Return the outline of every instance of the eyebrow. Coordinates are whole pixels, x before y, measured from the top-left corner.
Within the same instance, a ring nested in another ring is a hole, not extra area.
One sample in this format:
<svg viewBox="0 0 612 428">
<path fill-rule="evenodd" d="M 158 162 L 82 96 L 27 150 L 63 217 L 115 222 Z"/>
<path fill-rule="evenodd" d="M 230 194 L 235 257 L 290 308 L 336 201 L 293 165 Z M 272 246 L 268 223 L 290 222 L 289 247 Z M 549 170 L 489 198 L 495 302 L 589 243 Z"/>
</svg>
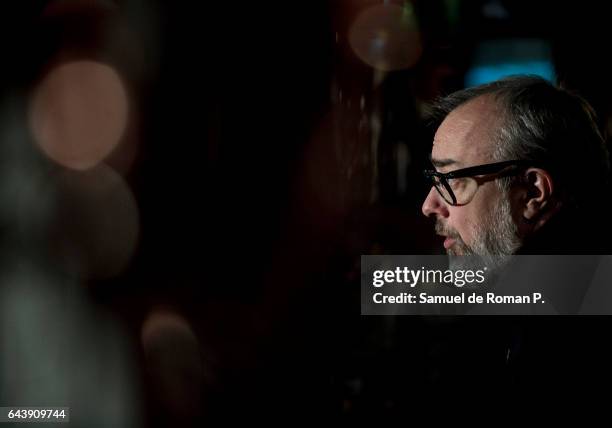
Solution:
<svg viewBox="0 0 612 428">
<path fill-rule="evenodd" d="M 444 167 L 446 166 L 459 164 L 461 163 L 453 159 L 435 159 L 430 156 L 430 160 L 433 166 L 436 167 Z"/>
</svg>

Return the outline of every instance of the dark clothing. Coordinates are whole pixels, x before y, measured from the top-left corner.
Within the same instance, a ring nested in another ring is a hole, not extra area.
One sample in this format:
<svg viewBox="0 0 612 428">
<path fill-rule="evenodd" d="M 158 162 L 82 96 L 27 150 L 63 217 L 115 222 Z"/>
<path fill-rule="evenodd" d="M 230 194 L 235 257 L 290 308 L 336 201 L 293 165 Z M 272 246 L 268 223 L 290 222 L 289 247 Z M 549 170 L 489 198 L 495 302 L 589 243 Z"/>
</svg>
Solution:
<svg viewBox="0 0 612 428">
<path fill-rule="evenodd" d="M 491 370 L 490 376 L 498 386 L 512 392 L 515 399 L 530 397 L 537 403 L 547 399 L 562 400 L 557 403 L 570 402 L 576 406 L 581 402 L 593 400 L 601 395 L 598 391 L 606 390 L 612 386 L 612 319 L 607 316 L 531 316 L 487 317 L 481 320 L 470 320 L 475 324 L 480 324 L 481 332 L 460 328 L 466 336 L 487 335 L 497 338 L 486 345 L 483 341 L 483 347 L 506 348 L 493 351 L 487 349 L 486 354 L 495 354 L 498 362 L 485 365 L 485 373 L 477 367 L 484 383 L 490 385 L 486 370 Z M 572 212 L 563 212 L 553 218 L 531 239 L 527 241 L 517 254 L 563 254 L 567 255 L 590 254 L 610 254 L 608 232 L 597 230 L 600 226 L 585 216 Z M 585 282 L 576 281 L 576 289 L 572 297 L 578 304 L 587 290 L 591 272 L 582 272 Z M 463 348 L 474 339 L 455 340 L 458 347 Z M 484 351 L 475 348 L 473 353 L 478 354 Z M 557 412 L 568 410 L 561 406 Z M 506 339 L 499 340 L 500 335 Z"/>
</svg>

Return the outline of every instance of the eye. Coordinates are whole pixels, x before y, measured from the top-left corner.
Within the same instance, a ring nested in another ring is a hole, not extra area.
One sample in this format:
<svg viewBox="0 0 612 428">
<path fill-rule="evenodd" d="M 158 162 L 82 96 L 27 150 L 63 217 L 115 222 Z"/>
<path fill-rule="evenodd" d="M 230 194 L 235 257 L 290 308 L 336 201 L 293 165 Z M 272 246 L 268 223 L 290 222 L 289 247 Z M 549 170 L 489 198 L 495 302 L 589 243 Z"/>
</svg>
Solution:
<svg viewBox="0 0 612 428">
<path fill-rule="evenodd" d="M 449 179 L 448 182 L 453 192 L 460 192 L 466 188 L 467 184 L 467 180 L 464 178 L 456 178 L 454 179 Z"/>
</svg>

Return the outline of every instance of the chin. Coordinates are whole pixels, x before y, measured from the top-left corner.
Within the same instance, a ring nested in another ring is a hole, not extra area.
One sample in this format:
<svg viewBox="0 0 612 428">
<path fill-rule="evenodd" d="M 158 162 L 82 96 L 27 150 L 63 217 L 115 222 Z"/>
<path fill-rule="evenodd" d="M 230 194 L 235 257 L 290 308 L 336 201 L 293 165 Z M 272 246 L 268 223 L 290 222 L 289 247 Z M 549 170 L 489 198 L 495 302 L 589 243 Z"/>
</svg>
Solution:
<svg viewBox="0 0 612 428">
<path fill-rule="evenodd" d="M 462 256 L 466 254 L 459 248 L 455 245 L 447 249 L 446 250 L 446 254 L 450 256 Z"/>
</svg>

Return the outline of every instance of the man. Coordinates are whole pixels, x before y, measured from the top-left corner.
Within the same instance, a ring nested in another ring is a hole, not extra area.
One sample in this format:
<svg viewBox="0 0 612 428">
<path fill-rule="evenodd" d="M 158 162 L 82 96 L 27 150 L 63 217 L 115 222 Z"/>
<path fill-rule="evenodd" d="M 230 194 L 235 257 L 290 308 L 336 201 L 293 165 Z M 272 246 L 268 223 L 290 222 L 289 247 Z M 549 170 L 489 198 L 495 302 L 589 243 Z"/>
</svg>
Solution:
<svg viewBox="0 0 612 428">
<path fill-rule="evenodd" d="M 607 185 L 609 167 L 608 154 L 591 109 L 584 100 L 537 77 L 518 76 L 457 92 L 441 100 L 434 109 L 437 125 L 431 155 L 432 170 L 425 172 L 432 186 L 422 206 L 423 214 L 435 220 L 435 231 L 444 238 L 444 247 L 450 256 L 479 255 L 494 265 L 501 265 L 513 254 L 584 254 L 607 253 L 608 249 L 606 208 L 610 194 Z M 450 350 L 434 363 L 439 373 L 439 386 L 482 385 L 506 390 L 509 386 L 527 391 L 566 391 L 576 385 L 591 386 L 599 379 L 612 379 L 606 363 L 611 354 L 605 319 L 564 318 L 560 317 L 528 318 L 497 318 L 459 319 L 453 327 L 444 326 L 436 333 L 441 343 L 433 343 L 434 348 L 444 348 Z"/>
<path fill-rule="evenodd" d="M 478 254 L 494 262 L 514 253 L 570 254 L 605 250 L 608 243 L 585 232 L 607 200 L 608 155 L 590 107 L 584 100 L 537 77 L 519 76 L 456 92 L 442 100 L 436 106 L 434 115 L 440 123 L 434 138 L 431 160 L 435 170 L 426 173 L 433 185 L 422 207 L 423 214 L 436 220 L 436 232 L 445 237 L 444 246 L 449 255 Z"/>
</svg>

